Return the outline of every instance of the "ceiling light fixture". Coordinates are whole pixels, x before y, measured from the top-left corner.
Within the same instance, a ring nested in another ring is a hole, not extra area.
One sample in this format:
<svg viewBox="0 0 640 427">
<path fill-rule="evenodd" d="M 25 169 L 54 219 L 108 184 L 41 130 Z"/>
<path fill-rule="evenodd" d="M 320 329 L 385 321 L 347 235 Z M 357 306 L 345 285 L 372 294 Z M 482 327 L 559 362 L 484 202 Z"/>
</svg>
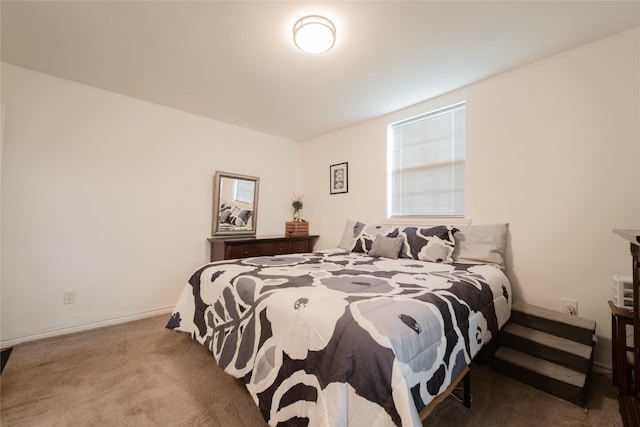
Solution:
<svg viewBox="0 0 640 427">
<path fill-rule="evenodd" d="M 336 29 L 333 23 L 327 18 L 317 15 L 309 15 L 298 20 L 293 27 L 293 36 L 295 45 L 304 52 L 311 53 L 322 53 L 326 52 L 333 47 L 336 37 Z"/>
</svg>

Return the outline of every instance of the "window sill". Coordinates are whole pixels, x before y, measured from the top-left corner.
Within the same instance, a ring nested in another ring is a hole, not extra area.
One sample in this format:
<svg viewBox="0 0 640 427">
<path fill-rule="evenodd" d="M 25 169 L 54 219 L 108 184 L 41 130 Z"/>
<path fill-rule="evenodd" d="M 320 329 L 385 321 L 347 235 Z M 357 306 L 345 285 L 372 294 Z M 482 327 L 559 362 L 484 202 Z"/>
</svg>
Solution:
<svg viewBox="0 0 640 427">
<path fill-rule="evenodd" d="M 398 217 L 386 218 L 382 224 L 398 226 L 431 226 L 447 224 L 448 225 L 470 225 L 472 221 L 470 218 L 452 217 Z"/>
</svg>

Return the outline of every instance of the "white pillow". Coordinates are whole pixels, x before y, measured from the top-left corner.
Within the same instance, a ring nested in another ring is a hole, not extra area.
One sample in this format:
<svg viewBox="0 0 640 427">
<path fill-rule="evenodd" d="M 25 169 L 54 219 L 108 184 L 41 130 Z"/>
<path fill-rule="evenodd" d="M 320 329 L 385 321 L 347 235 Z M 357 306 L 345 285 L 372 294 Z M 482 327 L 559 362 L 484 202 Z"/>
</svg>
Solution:
<svg viewBox="0 0 640 427">
<path fill-rule="evenodd" d="M 338 248 L 350 250 L 353 245 L 354 241 L 354 228 L 357 222 L 347 219 L 344 231 L 340 241 L 338 244 Z"/>
<path fill-rule="evenodd" d="M 487 225 L 461 225 L 456 227 L 460 230 L 454 234 L 455 241 L 455 245 L 452 257 L 454 262 L 467 263 L 481 263 L 492 264 L 504 269 L 505 267 L 505 255 L 508 224 L 491 224 Z"/>
</svg>

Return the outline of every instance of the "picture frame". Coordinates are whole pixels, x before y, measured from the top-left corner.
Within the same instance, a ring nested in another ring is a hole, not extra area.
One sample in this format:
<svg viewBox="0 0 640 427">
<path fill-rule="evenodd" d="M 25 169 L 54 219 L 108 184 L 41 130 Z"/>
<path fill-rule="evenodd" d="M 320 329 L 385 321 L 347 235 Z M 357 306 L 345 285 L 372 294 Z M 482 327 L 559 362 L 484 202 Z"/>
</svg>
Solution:
<svg viewBox="0 0 640 427">
<path fill-rule="evenodd" d="M 344 163 L 335 164 L 330 166 L 330 194 L 339 194 L 348 192 L 348 162 L 342 162 Z"/>
</svg>

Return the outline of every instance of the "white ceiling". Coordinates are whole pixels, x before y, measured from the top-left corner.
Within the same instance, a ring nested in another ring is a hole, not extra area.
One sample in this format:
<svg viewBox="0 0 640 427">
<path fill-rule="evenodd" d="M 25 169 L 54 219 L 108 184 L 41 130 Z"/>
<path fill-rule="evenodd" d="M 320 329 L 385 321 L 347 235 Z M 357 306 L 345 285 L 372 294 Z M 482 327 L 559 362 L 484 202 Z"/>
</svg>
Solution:
<svg viewBox="0 0 640 427">
<path fill-rule="evenodd" d="M 299 142 L 420 102 L 513 68 L 640 25 L 640 1 L 534 1 L 530 2 L 446 1 L 286 2 L 200 1 L 1 1 L 1 58 L 6 62 Z M 337 42 L 330 52 L 320 55 L 304 54 L 293 45 L 291 31 L 294 21 L 306 14 L 324 14 L 337 25 Z"/>
</svg>

